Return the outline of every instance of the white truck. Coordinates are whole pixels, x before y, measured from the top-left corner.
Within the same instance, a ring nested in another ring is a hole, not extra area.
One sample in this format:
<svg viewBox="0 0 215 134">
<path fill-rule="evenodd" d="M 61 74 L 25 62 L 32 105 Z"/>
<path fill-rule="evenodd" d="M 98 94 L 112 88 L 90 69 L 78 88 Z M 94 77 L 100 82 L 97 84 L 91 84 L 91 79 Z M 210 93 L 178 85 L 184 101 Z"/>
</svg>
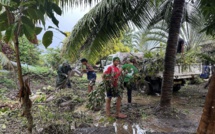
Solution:
<svg viewBox="0 0 215 134">
<path fill-rule="evenodd" d="M 177 91 L 181 89 L 181 85 L 182 86 L 185 84 L 186 80 L 192 80 L 196 77 L 201 75 L 199 74 L 202 74 L 202 64 L 200 63 L 191 63 L 193 64 L 186 65 L 180 64 L 176 64 L 174 70 L 174 82 L 173 91 Z M 142 92 L 146 92 L 148 94 L 159 93 L 161 92 L 161 88 L 163 77 L 163 71 L 159 71 L 155 73 L 153 74 L 155 75 L 148 75 L 150 74 L 146 72 L 148 71 L 145 71 L 147 67 L 144 69 L 145 66 L 147 66 L 143 64 L 143 70 L 142 72 L 145 77 L 146 78 L 144 78 L 147 83 L 147 85 L 142 86 Z"/>
</svg>

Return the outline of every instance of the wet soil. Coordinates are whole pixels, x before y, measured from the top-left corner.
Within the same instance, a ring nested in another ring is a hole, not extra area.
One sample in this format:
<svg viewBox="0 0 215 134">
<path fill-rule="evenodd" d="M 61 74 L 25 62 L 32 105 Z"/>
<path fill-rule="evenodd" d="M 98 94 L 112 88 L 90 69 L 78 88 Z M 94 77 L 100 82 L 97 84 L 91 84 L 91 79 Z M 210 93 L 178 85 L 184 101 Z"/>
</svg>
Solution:
<svg viewBox="0 0 215 134">
<path fill-rule="evenodd" d="M 133 105 L 127 105 L 127 97 L 125 91 L 122 102 L 122 112 L 128 115 L 128 118 L 124 119 L 117 119 L 113 117 L 105 117 L 105 104 L 101 111 L 94 111 L 86 109 L 87 93 L 87 81 L 82 79 L 76 79 L 73 89 L 66 89 L 58 91 L 54 91 L 55 79 L 52 79 L 45 82 L 39 79 L 34 79 L 31 86 L 34 95 L 38 93 L 45 96 L 45 99 L 38 99 L 33 101 L 32 113 L 34 118 L 34 128 L 33 133 L 38 134 L 46 133 L 47 134 L 91 134 L 123 134 L 168 133 L 179 133 L 177 134 L 195 133 L 197 129 L 202 112 L 206 94 L 207 94 L 207 89 L 203 89 L 204 83 L 197 85 L 186 85 L 178 93 L 173 93 L 172 102 L 172 109 L 167 113 L 161 113 L 157 111 L 159 105 L 160 97 L 159 95 L 149 96 L 140 94 L 136 91 L 133 91 Z M 0 105 L 5 106 L 0 108 L 0 134 L 23 134 L 27 133 L 26 130 L 27 123 L 26 119 L 20 116 L 21 111 L 17 100 L 14 96 L 16 91 L 10 89 L 5 93 L 6 99 L 0 99 Z M 115 114 L 115 104 L 113 99 L 111 113 Z M 51 101 L 45 101 L 52 96 Z M 4 108 L 6 111 L 2 112 Z M 63 102 L 66 106 L 62 105 Z"/>
</svg>

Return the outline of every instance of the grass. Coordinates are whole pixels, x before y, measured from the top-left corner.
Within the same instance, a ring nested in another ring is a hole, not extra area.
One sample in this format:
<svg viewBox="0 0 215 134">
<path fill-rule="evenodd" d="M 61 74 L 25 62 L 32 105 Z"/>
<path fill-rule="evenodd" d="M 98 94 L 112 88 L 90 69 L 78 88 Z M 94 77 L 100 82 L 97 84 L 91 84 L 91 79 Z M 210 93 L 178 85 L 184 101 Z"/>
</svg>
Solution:
<svg viewBox="0 0 215 134">
<path fill-rule="evenodd" d="M 3 77 L 1 77 L 0 80 L 0 84 L 4 87 L 9 89 L 14 88 L 16 87 L 16 83 L 11 79 L 10 79 L 5 76 Z"/>
</svg>

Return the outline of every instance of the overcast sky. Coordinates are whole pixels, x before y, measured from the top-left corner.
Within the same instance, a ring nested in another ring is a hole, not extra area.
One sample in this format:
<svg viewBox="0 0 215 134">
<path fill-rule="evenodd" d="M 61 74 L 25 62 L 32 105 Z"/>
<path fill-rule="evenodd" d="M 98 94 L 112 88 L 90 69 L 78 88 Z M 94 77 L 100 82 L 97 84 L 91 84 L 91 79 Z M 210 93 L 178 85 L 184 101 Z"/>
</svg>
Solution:
<svg viewBox="0 0 215 134">
<path fill-rule="evenodd" d="M 74 8 L 69 10 L 62 14 L 64 15 L 61 16 L 57 16 L 57 18 L 59 21 L 59 29 L 62 31 L 67 32 L 71 32 L 71 31 L 75 25 L 78 21 L 79 20 L 85 15 L 83 14 L 85 14 L 91 9 L 88 7 L 86 8 Z M 51 45 L 50 44 L 49 48 L 54 48 L 59 47 L 63 44 L 61 43 L 65 37 L 64 35 L 54 30 L 52 30 L 54 33 L 53 41 Z M 52 20 L 47 19 L 46 22 L 46 27 L 50 26 L 57 27 L 50 21 Z M 42 37 L 45 31 L 43 31 L 39 36 L 38 34 L 38 39 L 41 40 L 42 40 Z"/>
</svg>

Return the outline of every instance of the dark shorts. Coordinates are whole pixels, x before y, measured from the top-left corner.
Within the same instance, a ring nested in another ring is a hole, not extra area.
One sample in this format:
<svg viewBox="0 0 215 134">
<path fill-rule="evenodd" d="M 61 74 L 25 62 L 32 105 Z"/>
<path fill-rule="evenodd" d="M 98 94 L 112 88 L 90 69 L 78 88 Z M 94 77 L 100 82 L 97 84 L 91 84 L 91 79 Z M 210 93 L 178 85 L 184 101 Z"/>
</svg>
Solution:
<svg viewBox="0 0 215 134">
<path fill-rule="evenodd" d="M 89 81 L 94 79 L 95 80 L 96 80 L 96 76 L 97 77 L 95 72 L 87 72 L 87 78 Z"/>
<path fill-rule="evenodd" d="M 106 94 L 108 98 L 116 97 L 120 97 L 121 96 L 119 91 L 117 90 L 119 89 L 113 88 L 109 88 L 108 90 L 107 88 Z"/>
<path fill-rule="evenodd" d="M 89 84 L 92 86 L 95 85 L 96 79 L 97 77 L 95 72 L 88 72 L 87 75 L 87 79 L 89 80 Z"/>
</svg>

